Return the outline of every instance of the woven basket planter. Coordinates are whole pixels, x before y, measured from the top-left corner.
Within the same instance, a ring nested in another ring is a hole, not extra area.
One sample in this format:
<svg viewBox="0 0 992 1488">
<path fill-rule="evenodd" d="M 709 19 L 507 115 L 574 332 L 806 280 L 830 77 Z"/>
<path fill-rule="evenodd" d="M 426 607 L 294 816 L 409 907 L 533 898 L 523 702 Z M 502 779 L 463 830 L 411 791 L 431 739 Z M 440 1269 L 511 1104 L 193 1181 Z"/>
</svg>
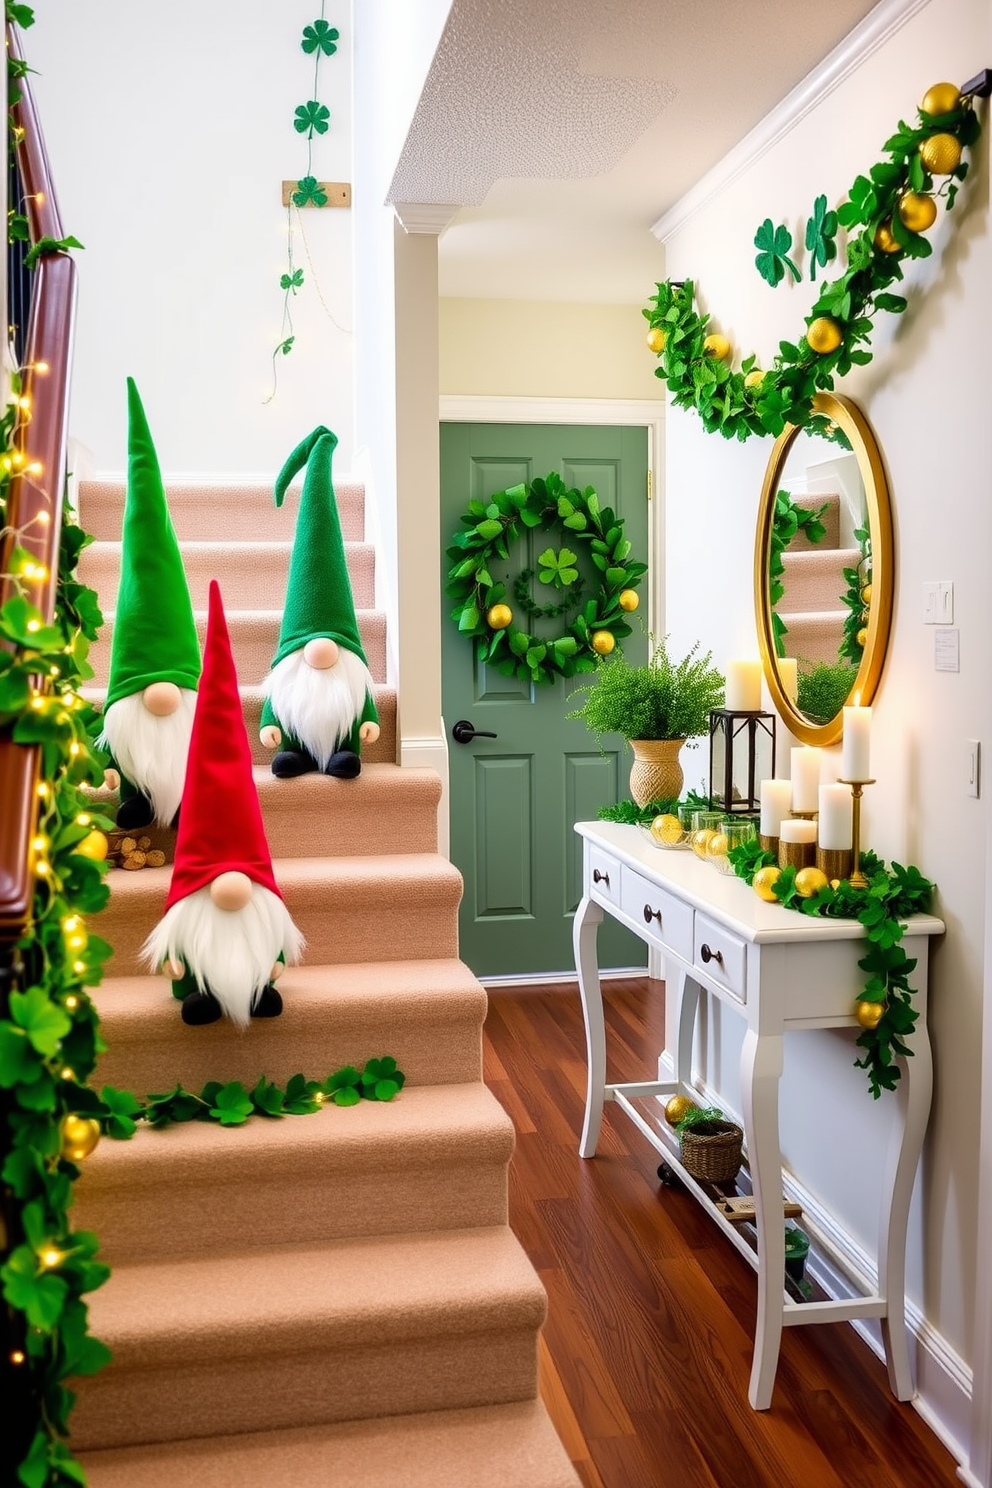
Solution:
<svg viewBox="0 0 992 1488">
<path fill-rule="evenodd" d="M 743 1133 L 741 1128 L 730 1122 L 715 1121 L 707 1123 L 706 1131 L 689 1128 L 679 1134 L 682 1166 L 696 1180 L 714 1183 L 728 1182 L 735 1178 L 742 1162 Z"/>
</svg>

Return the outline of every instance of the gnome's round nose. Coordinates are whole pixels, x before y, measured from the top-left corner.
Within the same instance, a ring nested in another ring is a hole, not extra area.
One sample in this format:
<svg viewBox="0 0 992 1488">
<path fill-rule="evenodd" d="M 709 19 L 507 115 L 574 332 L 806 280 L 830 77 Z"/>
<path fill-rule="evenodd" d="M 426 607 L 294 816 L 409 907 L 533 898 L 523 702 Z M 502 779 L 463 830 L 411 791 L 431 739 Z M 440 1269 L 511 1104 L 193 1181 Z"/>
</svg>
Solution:
<svg viewBox="0 0 992 1488">
<path fill-rule="evenodd" d="M 326 637 L 318 637 L 307 642 L 303 649 L 303 657 L 307 665 L 316 670 L 326 670 L 332 668 L 337 662 L 340 652 L 340 648 L 334 640 Z"/>
<path fill-rule="evenodd" d="M 156 717 L 165 717 L 175 713 L 180 704 L 181 698 L 180 688 L 174 683 L 165 681 L 151 683 L 142 693 L 142 701 L 147 711 Z"/>
<path fill-rule="evenodd" d="M 210 883 L 209 890 L 211 900 L 219 909 L 235 912 L 245 907 L 252 897 L 252 882 L 248 875 L 239 871 L 228 871 L 220 874 Z"/>
</svg>

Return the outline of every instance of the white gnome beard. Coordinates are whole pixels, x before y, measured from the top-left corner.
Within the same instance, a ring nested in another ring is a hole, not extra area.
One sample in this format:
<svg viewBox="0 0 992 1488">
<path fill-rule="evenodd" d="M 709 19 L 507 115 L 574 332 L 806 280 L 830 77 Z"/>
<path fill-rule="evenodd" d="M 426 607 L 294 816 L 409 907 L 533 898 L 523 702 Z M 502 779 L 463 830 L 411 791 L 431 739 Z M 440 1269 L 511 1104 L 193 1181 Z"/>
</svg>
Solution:
<svg viewBox="0 0 992 1488">
<path fill-rule="evenodd" d="M 171 715 L 155 716 L 145 707 L 140 692 L 118 699 L 105 712 L 98 747 L 109 750 L 121 773 L 151 800 L 157 822 L 164 827 L 170 825 L 181 802 L 197 695 L 192 689 L 180 689 L 180 705 Z"/>
<path fill-rule="evenodd" d="M 253 883 L 251 899 L 240 911 L 221 910 L 211 899 L 209 885 L 174 903 L 146 940 L 140 955 L 153 970 L 158 970 L 167 959 L 178 960 L 195 978 L 199 989 L 214 994 L 224 1013 L 236 1024 L 247 1027 L 255 998 L 270 981 L 271 970 L 281 954 L 288 965 L 298 961 L 305 941 L 292 920 L 284 901 L 270 890 Z"/>
<path fill-rule="evenodd" d="M 370 670 L 360 658 L 342 646 L 334 667 L 323 669 L 312 668 L 304 660 L 302 650 L 291 653 L 273 668 L 264 685 L 281 731 L 299 740 L 323 770 L 363 712 L 367 695 L 374 691 Z"/>
</svg>

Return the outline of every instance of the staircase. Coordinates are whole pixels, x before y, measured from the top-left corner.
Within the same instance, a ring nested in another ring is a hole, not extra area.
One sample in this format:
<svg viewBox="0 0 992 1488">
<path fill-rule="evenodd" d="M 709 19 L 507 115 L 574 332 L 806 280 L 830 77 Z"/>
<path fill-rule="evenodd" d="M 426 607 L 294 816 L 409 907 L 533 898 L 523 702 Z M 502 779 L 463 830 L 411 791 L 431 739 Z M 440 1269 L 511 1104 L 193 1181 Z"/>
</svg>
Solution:
<svg viewBox="0 0 992 1488">
<path fill-rule="evenodd" d="M 280 979 L 285 1013 L 240 1032 L 225 1021 L 195 1029 L 183 1026 L 167 980 L 145 974 L 137 953 L 165 903 L 174 834 L 148 829 L 167 866 L 110 872 L 110 903 L 92 926 L 115 947 L 96 1000 L 107 1045 L 93 1080 L 145 1093 L 218 1081 L 315 1077 L 389 1052 L 408 1079 L 396 1100 L 270 1121 L 257 1117 L 236 1131 L 195 1123 L 99 1144 L 76 1187 L 75 1223 L 97 1231 L 113 1278 L 91 1298 L 91 1328 L 114 1352 L 110 1368 L 79 1383 L 72 1440 L 92 1488 L 274 1488 L 375 1481 L 380 1488 L 576 1488 L 578 1481 L 537 1396 L 537 1339 L 547 1304 L 537 1277 L 507 1225 L 507 1167 L 513 1143 L 512 1123 L 480 1080 L 485 992 L 457 955 L 459 874 L 435 849 L 440 782 L 434 772 L 396 766 L 396 696 L 385 683 L 385 626 L 374 606 L 374 552 L 365 542 L 362 488 L 342 481 L 337 494 L 362 640 L 374 676 L 382 732 L 354 782 L 314 775 L 277 782 L 257 741 L 263 679 L 276 644 L 296 507 L 294 491 L 277 511 L 268 486 L 171 487 L 169 498 L 203 638 L 209 578 L 220 580 L 276 877 L 307 944 L 306 963 Z M 123 487 L 90 481 L 80 491 L 80 519 L 97 540 L 80 562 L 80 579 L 96 588 L 109 623 L 91 654 L 96 695 L 106 683 L 120 555 Z"/>
<path fill-rule="evenodd" d="M 782 578 L 784 593 L 776 609 L 787 630 L 785 641 L 786 655 L 815 663 L 837 664 L 844 624 L 848 611 L 840 599 L 845 585 L 842 569 L 857 567 L 861 557 L 859 547 L 840 547 L 840 498 L 837 494 L 795 496 L 797 505 L 816 510 L 825 505 L 821 518 L 827 532 L 819 543 L 812 545 L 801 528 L 783 555 L 784 572 Z"/>
</svg>

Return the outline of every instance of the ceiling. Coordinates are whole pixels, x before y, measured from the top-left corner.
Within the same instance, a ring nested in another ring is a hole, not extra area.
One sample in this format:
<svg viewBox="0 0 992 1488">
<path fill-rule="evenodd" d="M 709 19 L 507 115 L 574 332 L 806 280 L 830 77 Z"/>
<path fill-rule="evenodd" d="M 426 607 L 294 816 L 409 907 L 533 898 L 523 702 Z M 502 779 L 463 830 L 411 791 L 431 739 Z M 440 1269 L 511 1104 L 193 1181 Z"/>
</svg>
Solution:
<svg viewBox="0 0 992 1488">
<path fill-rule="evenodd" d="M 454 0 L 388 194 L 392 203 L 450 204 L 459 208 L 439 242 L 440 290 L 443 296 L 641 303 L 645 284 L 663 275 L 663 252 L 650 226 L 820 62 L 873 7 L 872 0 L 628 0 Z"/>
</svg>

